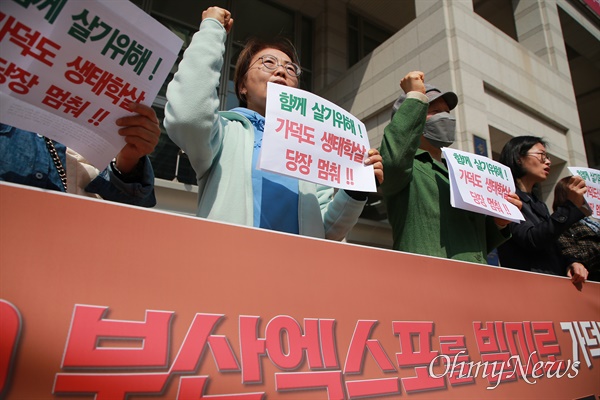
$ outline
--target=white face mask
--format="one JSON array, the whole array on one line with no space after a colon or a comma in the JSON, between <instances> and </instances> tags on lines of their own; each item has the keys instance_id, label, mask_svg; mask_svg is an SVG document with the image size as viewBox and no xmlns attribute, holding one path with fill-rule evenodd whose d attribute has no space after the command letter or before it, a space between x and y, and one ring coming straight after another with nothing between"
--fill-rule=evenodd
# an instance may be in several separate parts
<instances>
[{"instance_id":1,"label":"white face mask","mask_svg":"<svg viewBox=\"0 0 600 400\"><path fill-rule=\"evenodd\" d=\"M440 148L449 146L455 141L456 119L447 112L441 112L432 116L426 121L424 129L424 136L435 147Z\"/></svg>"}]
</instances>

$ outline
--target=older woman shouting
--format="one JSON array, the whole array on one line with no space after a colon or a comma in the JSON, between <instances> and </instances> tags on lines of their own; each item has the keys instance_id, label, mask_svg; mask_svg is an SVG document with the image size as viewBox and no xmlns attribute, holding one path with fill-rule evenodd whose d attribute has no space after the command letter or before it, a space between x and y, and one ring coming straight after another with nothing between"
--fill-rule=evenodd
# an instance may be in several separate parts
<instances>
[{"instance_id":1,"label":"older woman shouting","mask_svg":"<svg viewBox=\"0 0 600 400\"><path fill-rule=\"evenodd\" d=\"M168 86L164 123L169 137L187 153L197 176L199 194L197 215L205 218L315 237L341 240L355 224L366 201L367 193L341 190L336 192L331 188L260 170L256 166L262 141L265 118L267 83L271 82L298 88L301 70L295 49L287 40L268 41L250 40L239 55L234 78L235 88L241 107L220 112L217 92L224 55L226 37L234 22L228 10L212 6L203 12L200 28L187 49L172 82ZM383 178L383 169L378 151L371 148L364 164L374 166L376 178L381 182Z\"/></svg>"}]
</instances>

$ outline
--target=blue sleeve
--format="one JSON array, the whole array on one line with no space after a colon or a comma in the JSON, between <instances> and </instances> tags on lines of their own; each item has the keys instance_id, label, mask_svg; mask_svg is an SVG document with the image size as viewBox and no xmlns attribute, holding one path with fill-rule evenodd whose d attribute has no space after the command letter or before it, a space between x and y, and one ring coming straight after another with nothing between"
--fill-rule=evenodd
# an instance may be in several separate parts
<instances>
[{"instance_id":1,"label":"blue sleeve","mask_svg":"<svg viewBox=\"0 0 600 400\"><path fill-rule=\"evenodd\" d=\"M156 200L154 190L154 173L149 158L146 156L140 160L141 166L141 178L131 182L125 181L121 175L112 167L112 163L106 168L93 180L84 189L88 192L98 194L105 200L145 207L152 207L156 205Z\"/></svg>"}]
</instances>

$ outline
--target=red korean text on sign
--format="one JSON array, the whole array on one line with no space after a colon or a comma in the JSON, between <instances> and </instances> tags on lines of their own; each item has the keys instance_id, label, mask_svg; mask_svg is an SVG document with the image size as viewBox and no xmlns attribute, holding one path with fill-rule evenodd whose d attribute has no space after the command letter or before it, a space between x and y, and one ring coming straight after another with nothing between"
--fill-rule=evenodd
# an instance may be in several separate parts
<instances>
[{"instance_id":1,"label":"red korean text on sign","mask_svg":"<svg viewBox=\"0 0 600 400\"><path fill-rule=\"evenodd\" d=\"M485 183L487 191L500 197L504 197L506 195L510 193L510 188L506 185L501 182L495 180L490 178L486 178L486 182Z\"/></svg>"},{"instance_id":2,"label":"red korean text on sign","mask_svg":"<svg viewBox=\"0 0 600 400\"><path fill-rule=\"evenodd\" d=\"M474 376L470 375L465 367L470 362L470 358L467 353L466 343L466 339L464 335L457 335L453 336L439 336L440 350L441 354L449 356L449 362L450 366L448 369L447 379L451 386L456 386L466 384L471 384L475 382Z\"/></svg>"},{"instance_id":3,"label":"red korean text on sign","mask_svg":"<svg viewBox=\"0 0 600 400\"><path fill-rule=\"evenodd\" d=\"M471 191L469 191L469 192L475 203L479 205L487 208L486 198L482 195L478 193Z\"/></svg>"},{"instance_id":4,"label":"red korean text on sign","mask_svg":"<svg viewBox=\"0 0 600 400\"><path fill-rule=\"evenodd\" d=\"M588 368L592 368L592 358L600 358L600 323L596 321L574 321L572 322L561 322L561 327L563 331L567 331L571 334L573 361L576 362L580 362L580 356L582 356Z\"/></svg>"},{"instance_id":5,"label":"red korean text on sign","mask_svg":"<svg viewBox=\"0 0 600 400\"><path fill-rule=\"evenodd\" d=\"M112 99L112 103L128 111L130 111L128 106L130 102L143 102L145 99L145 92L138 89L125 82L122 78L99 68L91 61L85 60L79 56L74 60L66 64L70 68L65 71L65 78L75 84L85 84L91 86L91 92L98 96L103 95Z\"/></svg>"},{"instance_id":6,"label":"red korean text on sign","mask_svg":"<svg viewBox=\"0 0 600 400\"><path fill-rule=\"evenodd\" d=\"M112 320L104 318L108 307L82 306L77 305L75 309L62 363L62 369L82 368L87 369L120 369L125 368L154 369L167 367L167 361L170 323L174 312L148 311L144 322ZM120 398L125 398L128 393L160 393L168 381L169 372L161 373L148 372L132 374L120 373L59 373L56 377L53 393L95 393L98 400ZM143 347L103 347L104 342L111 343L113 340L117 342L131 343L131 341L143 343Z\"/></svg>"},{"instance_id":7,"label":"red korean text on sign","mask_svg":"<svg viewBox=\"0 0 600 400\"><path fill-rule=\"evenodd\" d=\"M16 352L21 331L22 323L21 317L19 312L15 306L7 301L0 299L0 395L4 394L9 384L9 378L14 365Z\"/></svg>"},{"instance_id":8,"label":"red korean text on sign","mask_svg":"<svg viewBox=\"0 0 600 400\"><path fill-rule=\"evenodd\" d=\"M366 150L364 146L346 138L340 137L332 133L324 132L321 138L322 145L321 146L324 151L329 153L335 151L340 156L346 156L352 161L359 163L363 163L364 157Z\"/></svg>"},{"instance_id":9,"label":"red korean text on sign","mask_svg":"<svg viewBox=\"0 0 600 400\"><path fill-rule=\"evenodd\" d=\"M297 139L298 143L307 143L313 145L315 144L314 139L314 128L307 126L303 124L285 119L278 118L279 126L276 128L276 132L279 132L283 130L285 139L292 138Z\"/></svg>"},{"instance_id":10,"label":"red korean text on sign","mask_svg":"<svg viewBox=\"0 0 600 400\"><path fill-rule=\"evenodd\" d=\"M505 322L497 321L484 323L478 322L473 323L475 336L481 356L482 362L487 362L485 371L487 375L488 382L493 385L517 380L519 377L525 379L539 373L536 368L550 374L566 370L567 366L564 361L555 359L561 353L552 322Z\"/></svg>"},{"instance_id":11,"label":"red korean text on sign","mask_svg":"<svg viewBox=\"0 0 600 400\"><path fill-rule=\"evenodd\" d=\"M49 66L53 66L53 60L56 56L57 51L61 49L60 46L24 24L18 21L13 17L0 12L0 45L4 40L6 36L10 42L22 48L21 55L26 56L30 56L43 63Z\"/></svg>"},{"instance_id":12,"label":"red korean text on sign","mask_svg":"<svg viewBox=\"0 0 600 400\"><path fill-rule=\"evenodd\" d=\"M46 92L46 96L43 98L42 103L56 110L62 110L63 113L68 114L72 114L75 118L79 117L84 110L91 104L89 101L84 101L81 97L72 95L71 92L64 90L57 86L51 85L49 89Z\"/></svg>"},{"instance_id":13,"label":"red korean text on sign","mask_svg":"<svg viewBox=\"0 0 600 400\"><path fill-rule=\"evenodd\" d=\"M154 372L158 369L167 369L170 325L174 312L147 311L145 320L141 322L113 320L104 318L107 311L106 307L85 306L79 305L75 310L65 352L62 368L66 370L81 369L103 371L96 373L60 373L56 375L53 393L94 393L97 399L127 398L128 394L158 394L162 392L173 375L196 372L207 349L211 352L219 372L239 371L240 367L227 338L221 335L214 335L213 332L225 316L216 314L196 314L178 353L170 369L166 372ZM206 378L199 376L180 380L179 398L184 399L183 394L198 396L193 398L212 398L204 395ZM245 400L261 399L261 393L235 396ZM139 373L128 373L118 372L125 368L133 368L147 371ZM129 344L129 347L118 347L110 346L113 342ZM131 347L131 341L143 343L143 346Z\"/></svg>"},{"instance_id":14,"label":"red korean text on sign","mask_svg":"<svg viewBox=\"0 0 600 400\"><path fill-rule=\"evenodd\" d=\"M327 181L335 182L340 183L341 169L340 165L332 161L324 160L319 158L318 165L318 178Z\"/></svg>"},{"instance_id":15,"label":"red korean text on sign","mask_svg":"<svg viewBox=\"0 0 600 400\"><path fill-rule=\"evenodd\" d=\"M310 167L312 163L312 156L308 154L300 152L295 150L287 149L286 152L286 168L290 171L294 172L298 170L304 175L310 174Z\"/></svg>"},{"instance_id":16,"label":"red korean text on sign","mask_svg":"<svg viewBox=\"0 0 600 400\"><path fill-rule=\"evenodd\" d=\"M482 186L481 176L471 171L463 170L465 169L461 169L459 170L460 174L459 179L464 181L467 185L472 185L470 186L481 188Z\"/></svg>"},{"instance_id":17,"label":"red korean text on sign","mask_svg":"<svg viewBox=\"0 0 600 400\"><path fill-rule=\"evenodd\" d=\"M434 323L421 321L414 322L408 321L393 321L393 331L398 337L400 342L401 352L396 354L397 362L400 367L410 367L414 368L415 376L400 379L407 393L410 393L427 390L437 390L445 388L445 381L443 377L432 377L429 373L429 368L433 360L438 356L438 352L431 349L431 336L433 335ZM413 337L415 337L419 344L418 351L413 347Z\"/></svg>"},{"instance_id":18,"label":"red korean text on sign","mask_svg":"<svg viewBox=\"0 0 600 400\"><path fill-rule=\"evenodd\" d=\"M359 320L356 325L348 351L344 368L344 375L347 376L362 374L365 357L369 354L380 369L385 373L396 372L397 370L379 340L371 338L373 330L378 322L374 320ZM393 395L400 395L399 378L392 378L346 381L346 386L349 398L357 398L370 396Z\"/></svg>"},{"instance_id":19,"label":"red korean text on sign","mask_svg":"<svg viewBox=\"0 0 600 400\"><path fill-rule=\"evenodd\" d=\"M5 84L8 80L8 86L10 90L18 94L24 95L28 93L31 88L39 84L39 77L28 72L12 63L8 63L5 59L0 58L0 84Z\"/></svg>"}]
</instances>

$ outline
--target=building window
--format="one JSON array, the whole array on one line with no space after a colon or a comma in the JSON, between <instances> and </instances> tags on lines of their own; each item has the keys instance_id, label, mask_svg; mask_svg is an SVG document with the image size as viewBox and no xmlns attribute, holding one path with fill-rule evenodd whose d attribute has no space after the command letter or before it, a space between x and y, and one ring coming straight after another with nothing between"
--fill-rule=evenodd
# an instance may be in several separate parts
<instances>
[{"instance_id":1,"label":"building window","mask_svg":"<svg viewBox=\"0 0 600 400\"><path fill-rule=\"evenodd\" d=\"M190 43L193 35L197 30L197 28L193 28L187 25L159 15L153 15L154 18L178 36L183 42L182 47L178 55L175 63L158 93L159 99L163 99L163 104L166 97L166 89L168 84L172 79L177 69L178 64L182 59L184 51L186 50Z\"/></svg>"},{"instance_id":2,"label":"building window","mask_svg":"<svg viewBox=\"0 0 600 400\"><path fill-rule=\"evenodd\" d=\"M169 137L161 125L162 133L154 152L148 156L152 164L156 178L188 184L196 185L196 176L187 156ZM163 122L164 116L164 108L153 106L159 120Z\"/></svg>"},{"instance_id":3,"label":"building window","mask_svg":"<svg viewBox=\"0 0 600 400\"><path fill-rule=\"evenodd\" d=\"M347 21L348 27L348 65L349 67L355 64L374 50L395 33L388 31L367 20L363 17L351 11L348 11Z\"/></svg>"},{"instance_id":4,"label":"building window","mask_svg":"<svg viewBox=\"0 0 600 400\"><path fill-rule=\"evenodd\" d=\"M235 65L238 56L249 36L267 40L276 37L284 37L292 41L298 53L302 69L302 74L300 78L300 88L306 90L312 90L312 78L313 24L311 20L293 11L266 1L256 0L234 1L232 12L234 16L234 27L232 32L233 38L231 45L229 75L227 81L228 92L226 101L220 104L227 104L226 109L233 108L239 104L235 95L233 80ZM235 15L248 16L252 14L252 18L240 18L235 21Z\"/></svg>"},{"instance_id":5,"label":"building window","mask_svg":"<svg viewBox=\"0 0 600 400\"><path fill-rule=\"evenodd\" d=\"M271 38L277 36L286 37L293 42L298 51L303 71L300 82L301 89L312 90L312 77L313 25L312 20L298 13L265 0L246 0L242 1L226 0L180 0L176 2L164 0L143 1L137 0L136 3L184 41L176 63L161 89L153 106L161 122L164 117L164 105L166 101L166 87L177 70L177 66L200 24L202 11L214 5L230 10L235 21L232 32L228 35L226 46L225 60L218 92L222 111L237 107L239 103L235 95L233 80L235 65L239 53L248 37ZM189 184L196 184L195 174L185 154L170 139L164 130L158 145L150 158L157 178L176 181Z\"/></svg>"},{"instance_id":6,"label":"building window","mask_svg":"<svg viewBox=\"0 0 600 400\"><path fill-rule=\"evenodd\" d=\"M514 40L518 41L516 26L514 17L513 0L473 0L473 6L474 12L483 18L510 37Z\"/></svg>"}]
</instances>

